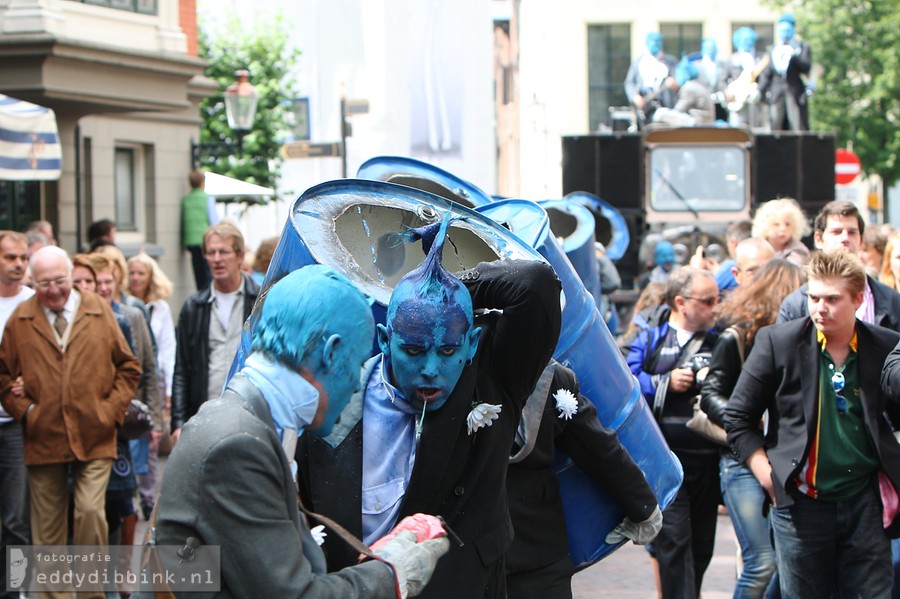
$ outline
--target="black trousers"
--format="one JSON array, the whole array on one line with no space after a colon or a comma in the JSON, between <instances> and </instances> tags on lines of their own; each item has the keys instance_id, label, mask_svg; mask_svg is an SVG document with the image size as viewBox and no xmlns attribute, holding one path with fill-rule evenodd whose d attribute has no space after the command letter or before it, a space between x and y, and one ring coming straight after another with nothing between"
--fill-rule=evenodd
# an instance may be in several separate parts
<instances>
[{"instance_id":1,"label":"black trousers","mask_svg":"<svg viewBox=\"0 0 900 599\"><path fill-rule=\"evenodd\" d=\"M714 550L715 534L720 496L717 456L712 456L709 460L693 457L682 460L684 471L684 480L676 498L663 513L663 527L651 546L659 565L663 599L696 599L700 591L704 574L711 560Z\"/></svg>"}]
</instances>

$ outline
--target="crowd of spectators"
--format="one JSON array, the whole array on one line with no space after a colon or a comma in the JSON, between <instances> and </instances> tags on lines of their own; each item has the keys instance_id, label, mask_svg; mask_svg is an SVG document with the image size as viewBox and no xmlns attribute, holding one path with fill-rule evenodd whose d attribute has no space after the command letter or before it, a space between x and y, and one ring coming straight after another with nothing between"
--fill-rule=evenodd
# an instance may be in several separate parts
<instances>
[{"instance_id":1,"label":"crowd of spectators","mask_svg":"<svg viewBox=\"0 0 900 599\"><path fill-rule=\"evenodd\" d=\"M784 507L789 501L815 514L832 497L866 508L873 479L834 480L805 474L811 459L838 466L845 454L801 448L791 473L775 470L772 480L760 480L760 449L780 459L778 437L757 437L756 428L788 426L777 417L795 398L781 388L767 404L754 395L761 381L744 381L744 364L751 359L754 372L777 379L769 368L781 358L754 354L759 338L770 344L792 321L791 340L811 333L821 358L809 367L838 372L819 376L833 390L821 396L838 406L838 419L826 421L828 439L845 434L843 414L856 414L855 434L841 437L848 451L866 438L864 411L899 398L865 387L856 341L826 346L832 319L859 320L859 332L882 350L894 337L881 330L900 332L900 232L866 223L853 203L830 201L811 219L792 198L780 198L759 206L753 221L733 222L726 234L728 257L721 264L699 250L683 265L677 265L671 242L659 241L644 288L620 347L669 445L684 467L684 482L675 500L664 510L661 531L647 548L658 567L661 597L697 597L712 553L717 515L722 504L735 524L743 565L734 596L762 597L782 589L796 590L806 583L779 567L807 568L798 548L828 541L838 547L827 559L867 560L847 548L862 532L837 533L826 540L797 528L785 536L794 515ZM251 261L240 229L226 221L207 226L198 242L211 281L187 299L175 319L168 301L174 286L153 258L142 252L127 258L117 246L115 226L107 220L93 223L87 252L71 255L56 246L52 228L41 220L23 233L0 231L0 408L0 516L3 545L36 543L49 544L131 544L138 515L149 520L156 500L158 457L160 449L177 441L184 426L205 402L219 397L279 238L265 239ZM134 440L117 434L132 400L145 405L153 420L153 428ZM728 433L728 443L699 435L689 426L699 412ZM865 447L852 465L868 470L883 456ZM781 528L773 544L763 508L777 511ZM846 295L853 318L829 312ZM863 403L846 398L861 389L869 394ZM821 589L838 589L840 580L826 580ZM894 544L895 564L900 557L900 546ZM824 411L809 415L812 420L824 418Z\"/></svg>"},{"instance_id":2,"label":"crowd of spectators","mask_svg":"<svg viewBox=\"0 0 900 599\"><path fill-rule=\"evenodd\" d=\"M872 559L886 546L888 533L871 541L871 555L848 548L855 543L867 548L868 523L860 521L861 531L825 537L790 523L802 510L817 515L839 495L855 518L868 502L868 492L879 489L875 476L851 478L815 468L819 459L827 467L845 461L854 450L864 455L849 467L871 472L871 448L880 443L880 424L829 418L827 405L804 405L807 417L782 434L793 441L801 425L809 428L809 445L794 448L792 473L773 482L759 476L772 468L760 468L755 447L780 457L778 433L771 433L789 408L793 419L801 407L790 402L814 401L789 394L790 388L767 386L763 395L757 379L744 381L744 363L753 356L758 334L775 324L770 339L776 339L786 323L793 322L791 344L778 345L773 364L758 364L758 376L794 376L777 369L783 356L788 364L810 329L817 329L823 361L806 366L813 377L817 367L844 374L822 376L829 389L834 385L840 415L890 411L900 397L866 387L856 369L857 341L845 346L855 322L869 344L890 344L890 336L877 331L900 331L900 233L887 226L868 226L853 202L831 201L815 215L806 215L794 199L782 198L761 204L751 221L731 223L726 234L729 258L720 264L699 250L685 264L673 266L643 291L620 346L647 400L656 411L661 429L685 467L685 481L678 499L664 513L663 533L647 548L658 563L661 597L696 597L710 553L710 532L701 522L715 526L715 509L720 503L731 517L741 550L742 567L734 597L778 597L779 586L786 596L826 596L846 585L839 578L819 577L815 590L792 571L785 581L775 565L810 574L802 555L806 550L825 560L816 567L859 581L860 572L884 572L890 566ZM704 443L713 443L685 425L698 409L719 429L718 461L702 460ZM774 545L766 513L777 510L782 533L792 529L794 536L776 533ZM820 433L850 443L838 449L816 447ZM744 387L740 407L730 423L728 415L736 387ZM895 466L891 452L881 452L881 471L890 473ZM666 531L680 522L682 527L675 539L678 550L672 548ZM694 283L704 273L715 277L718 287ZM857 398L868 392L864 405L840 403L850 394ZM686 326L684 315L703 316L695 326ZM893 549L895 569L900 561L900 547L895 540ZM808 268L815 274L814 288L806 282ZM823 555L811 551L823 543L830 549ZM812 379L802 384L807 393L817 387ZM775 457L773 477L784 476ZM872 596L882 596L883 586L871 587ZM831 485L854 485L850 494ZM759 416L760 405L769 408L764 422ZM756 435L761 429L771 431L761 442ZM869 337L868 325L875 325L876 337ZM704 499L711 486L715 499ZM879 352L877 370L886 357ZM854 567L839 568L853 560Z\"/></svg>"}]
</instances>

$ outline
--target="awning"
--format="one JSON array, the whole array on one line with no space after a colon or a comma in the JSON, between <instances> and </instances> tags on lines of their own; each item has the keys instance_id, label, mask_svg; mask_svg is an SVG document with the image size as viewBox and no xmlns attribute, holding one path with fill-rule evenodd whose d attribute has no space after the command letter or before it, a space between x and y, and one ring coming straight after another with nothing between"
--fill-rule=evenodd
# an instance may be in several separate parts
<instances>
[{"instance_id":1,"label":"awning","mask_svg":"<svg viewBox=\"0 0 900 599\"><path fill-rule=\"evenodd\" d=\"M0 94L0 180L59 180L61 169L61 152L55 115L51 109Z\"/></svg>"},{"instance_id":2,"label":"awning","mask_svg":"<svg viewBox=\"0 0 900 599\"><path fill-rule=\"evenodd\" d=\"M205 178L204 191L211 196L213 196L220 201L240 201L244 199L250 199L275 196L275 192L273 189L246 182L233 178L210 172L205 172Z\"/></svg>"}]
</instances>

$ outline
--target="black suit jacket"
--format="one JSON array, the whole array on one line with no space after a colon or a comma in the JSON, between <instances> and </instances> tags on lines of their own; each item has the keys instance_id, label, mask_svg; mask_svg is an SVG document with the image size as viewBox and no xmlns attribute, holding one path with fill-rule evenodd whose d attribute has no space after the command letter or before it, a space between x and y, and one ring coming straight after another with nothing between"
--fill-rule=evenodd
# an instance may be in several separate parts
<instances>
[{"instance_id":1,"label":"black suit jacket","mask_svg":"<svg viewBox=\"0 0 900 599\"><path fill-rule=\"evenodd\" d=\"M188 422L168 461L161 484L156 529L156 544L183 546L189 536L200 540L201 545L220 545L222 588L217 597L300 597L312 599L396 598L394 575L384 563L373 561L326 576L324 556L300 517L291 469L276 432L268 405L256 387L242 374L232 377L222 398L205 403L197 417Z\"/></svg>"},{"instance_id":2,"label":"black suit jacket","mask_svg":"<svg viewBox=\"0 0 900 599\"><path fill-rule=\"evenodd\" d=\"M812 66L811 51L809 44L794 38L788 44L794 48L796 53L791 57L786 73L782 75L777 72L774 67L774 61L771 56L769 63L758 79L760 94L765 98L767 103L772 104L778 103L787 94L795 98L801 98L805 92L806 84L800 75L808 75Z\"/></svg>"},{"instance_id":3,"label":"black suit jacket","mask_svg":"<svg viewBox=\"0 0 900 599\"><path fill-rule=\"evenodd\" d=\"M640 522L649 518L657 505L657 500L643 473L619 441L615 431L603 427L593 404L582 395L574 372L555 361L546 367L553 372L543 409L535 414L539 419L533 447L526 457L510 464L507 475L507 489L515 536L507 557L506 570L510 573L529 571L568 558L568 542L558 482L552 467L558 449L570 456L575 464L601 486L633 522ZM561 418L553 395L560 389L570 390L577 397L578 409L571 419ZM528 405L522 424L529 424L531 405ZM571 576L573 568L569 562L566 575ZM539 399L532 394L529 404Z\"/></svg>"},{"instance_id":4,"label":"black suit jacket","mask_svg":"<svg viewBox=\"0 0 900 599\"><path fill-rule=\"evenodd\" d=\"M519 261L483 263L459 276L472 294L474 309L498 308L504 311L476 318L476 325L484 328L473 363L466 367L444 407L426 416L409 484L397 520L418 512L443 516L465 546L451 544L450 552L440 560L429 585L419 597L474 598L485 596L503 597L503 556L513 539L505 489L507 462L522 408L553 352L560 330L560 284L552 268L543 263ZM333 518L357 536L362 536L361 491L363 453L362 422L362 391L352 398L331 435L325 441L305 434L298 444L297 458L301 496L308 508ZM465 419L475 403L502 405L502 413L492 424L469 436ZM329 571L355 562L356 552L330 535L325 542Z\"/></svg>"},{"instance_id":5,"label":"black suit jacket","mask_svg":"<svg viewBox=\"0 0 900 599\"><path fill-rule=\"evenodd\" d=\"M776 506L792 505L793 500L787 490L796 488L794 481L805 463L818 421L817 404L819 378L818 369L818 346L815 329L810 319L806 318L762 328L759 332L726 408L724 421L730 442L740 460L745 461L757 448L764 447L771 463ZM887 397L878 386L884 360L900 340L900 335L884 328L870 325L857 320L860 395L867 431L875 449L882 468L897 488L900 483L900 446L895 439L885 411L900 411L900 399ZM767 409L769 413L768 434L764 437L758 423ZM888 532L900 533L900 518Z\"/></svg>"}]
</instances>

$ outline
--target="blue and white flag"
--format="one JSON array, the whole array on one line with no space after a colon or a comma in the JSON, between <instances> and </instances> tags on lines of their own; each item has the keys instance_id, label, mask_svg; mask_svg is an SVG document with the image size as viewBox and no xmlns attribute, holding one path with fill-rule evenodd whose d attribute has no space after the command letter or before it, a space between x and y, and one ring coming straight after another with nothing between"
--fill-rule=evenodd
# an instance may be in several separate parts
<instances>
[{"instance_id":1,"label":"blue and white flag","mask_svg":"<svg viewBox=\"0 0 900 599\"><path fill-rule=\"evenodd\" d=\"M61 152L55 115L51 109L0 94L0 180L56 180L60 178L61 164Z\"/></svg>"}]
</instances>

